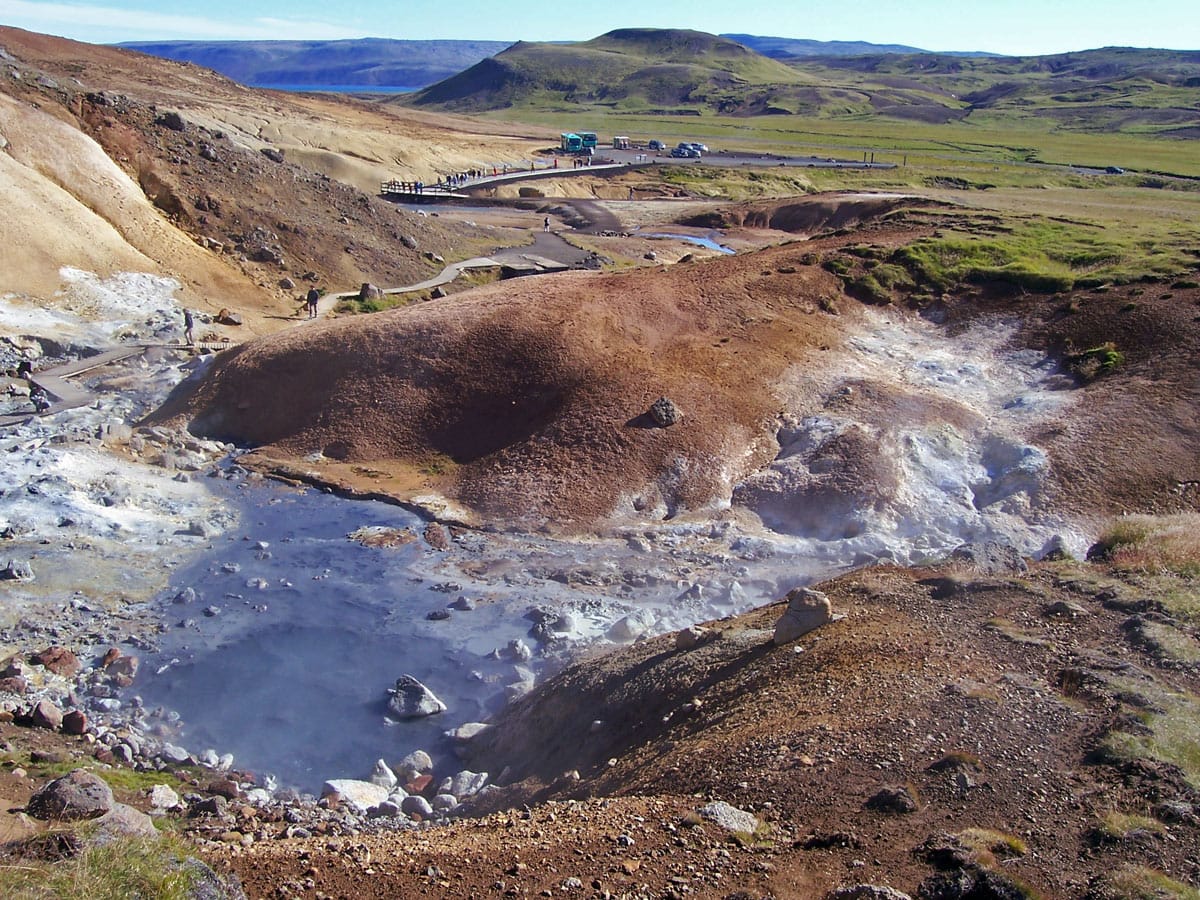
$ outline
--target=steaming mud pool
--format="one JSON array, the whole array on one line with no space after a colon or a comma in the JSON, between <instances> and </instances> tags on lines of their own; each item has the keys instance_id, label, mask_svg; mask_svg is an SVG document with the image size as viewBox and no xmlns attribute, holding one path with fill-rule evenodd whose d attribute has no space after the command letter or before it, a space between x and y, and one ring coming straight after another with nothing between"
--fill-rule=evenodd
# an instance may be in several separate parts
<instances>
[{"instance_id":1,"label":"steaming mud pool","mask_svg":"<svg viewBox=\"0 0 1200 900\"><path fill-rule=\"evenodd\" d=\"M6 641L71 640L86 652L121 643L142 655L141 671L124 696L86 698L91 715L142 707L153 733L194 753L233 753L236 767L312 793L328 778L365 777L378 757L394 762L416 748L428 751L444 772L457 767L446 730L484 720L584 651L732 614L778 599L793 587L871 562L917 563L945 555L962 541L1002 540L1033 556L1056 538L1078 553L1088 542L1083 529L1043 508L1040 493L1050 465L1044 452L1024 439L1072 402L1049 360L1031 350L1008 347L1014 328L995 322L952 338L930 323L866 310L863 328L836 363L819 372L796 369L778 385L777 459L733 486L725 506L690 517L632 523L608 536L574 540L486 531L448 530L449 547L438 551L424 536L427 523L400 507L269 482L242 469L230 448L180 434L130 428L197 364L188 355L164 349L87 376L95 403L0 431L0 523L11 568L36 577L5 582L0 635ZM168 342L180 325L171 281L76 283L79 312L64 313L93 351L130 339ZM873 490L871 504L830 476L827 450L848 438L872 448L883 490ZM396 723L387 714L388 690L402 674L417 677L447 705L445 713ZM15 352L33 356L55 346L18 302L0 298L0 329ZM856 404L880 392L894 399L890 412ZM815 394L828 398L822 408L797 399Z\"/></svg>"}]
</instances>

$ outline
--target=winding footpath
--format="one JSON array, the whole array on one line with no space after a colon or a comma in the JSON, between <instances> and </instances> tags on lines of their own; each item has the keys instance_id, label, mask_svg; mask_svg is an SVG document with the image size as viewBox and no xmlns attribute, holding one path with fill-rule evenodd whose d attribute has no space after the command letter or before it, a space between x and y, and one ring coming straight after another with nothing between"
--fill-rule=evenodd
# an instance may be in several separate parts
<instances>
[{"instance_id":1,"label":"winding footpath","mask_svg":"<svg viewBox=\"0 0 1200 900\"><path fill-rule=\"evenodd\" d=\"M222 350L236 345L232 342L199 343L190 345L182 343L133 343L121 345L103 352L32 373L27 380L51 400L48 406L27 412L0 416L0 428L27 423L35 418L85 406L93 402L96 394L67 380L111 364L139 356L152 347L181 350ZM506 249L488 257L478 257L447 264L439 274L417 284L382 289L386 296L434 289L454 281L469 269L520 266L544 272L565 270L585 259L588 253L572 246L556 234L539 232L531 244ZM351 291L324 295L318 305L318 319L328 315L341 300L358 298L359 292ZM299 326L315 320L302 319L294 325Z\"/></svg>"}]
</instances>

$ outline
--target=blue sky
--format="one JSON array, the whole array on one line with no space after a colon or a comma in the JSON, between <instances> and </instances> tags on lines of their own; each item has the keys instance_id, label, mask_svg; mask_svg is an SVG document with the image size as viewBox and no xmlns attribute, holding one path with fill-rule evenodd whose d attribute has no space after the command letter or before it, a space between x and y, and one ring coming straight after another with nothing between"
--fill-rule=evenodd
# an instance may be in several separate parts
<instances>
[{"instance_id":1,"label":"blue sky","mask_svg":"<svg viewBox=\"0 0 1200 900\"><path fill-rule=\"evenodd\" d=\"M1042 54L1116 45L1200 50L1200 15L1193 0L1146 0L1136 3L1089 0L869 0L798 3L793 0L619 0L543 3L514 0L358 0L348 7L323 0L213 0L181 2L174 0L0 0L0 23L96 43L142 40L189 39L224 40L382 37L408 39L583 40L619 27L682 27L717 33L743 33L823 40L859 40L910 45L932 50L978 50L1019 55Z\"/></svg>"}]
</instances>

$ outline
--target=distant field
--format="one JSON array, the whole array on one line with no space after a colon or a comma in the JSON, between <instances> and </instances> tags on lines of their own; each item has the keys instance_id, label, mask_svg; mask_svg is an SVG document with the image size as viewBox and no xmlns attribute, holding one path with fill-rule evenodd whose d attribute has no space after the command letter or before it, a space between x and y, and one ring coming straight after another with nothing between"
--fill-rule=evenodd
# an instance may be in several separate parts
<instances>
[{"instance_id":1,"label":"distant field","mask_svg":"<svg viewBox=\"0 0 1200 900\"><path fill-rule=\"evenodd\" d=\"M1120 134L1099 134L1051 131L1052 122L1016 121L999 116L968 123L931 124L869 116L858 118L822 119L794 116L729 117L706 114L691 116L663 116L622 113L596 108L542 110L530 108L517 108L485 113L487 117L536 125L558 130L593 130L605 137L618 133L640 139L659 138L671 145L681 140L700 140L715 148L768 152L827 155L855 159L874 152L876 161L901 163L907 155L909 161L966 160L1003 164L1040 163L1104 168L1112 165L1142 173L1164 173L1200 179L1200 156L1196 141Z\"/></svg>"}]
</instances>

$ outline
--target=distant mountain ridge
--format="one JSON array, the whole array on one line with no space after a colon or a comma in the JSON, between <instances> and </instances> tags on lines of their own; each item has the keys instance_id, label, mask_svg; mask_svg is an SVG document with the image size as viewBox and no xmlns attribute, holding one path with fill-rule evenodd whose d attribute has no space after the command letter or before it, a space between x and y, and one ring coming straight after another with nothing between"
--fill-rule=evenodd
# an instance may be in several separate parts
<instances>
[{"instance_id":1,"label":"distant mountain ridge","mask_svg":"<svg viewBox=\"0 0 1200 900\"><path fill-rule=\"evenodd\" d=\"M316 87L348 85L425 87L457 74L511 46L511 42L476 40L402 40L368 38L332 41L188 41L125 42L116 46L168 59L205 66L245 85L297 84ZM920 54L928 51L902 45L844 41L824 41L740 34L720 35L769 58L782 59L816 56L848 56L878 54ZM554 42L563 47L588 42ZM954 52L942 55L968 56L977 54Z\"/></svg>"},{"instance_id":2,"label":"distant mountain ridge","mask_svg":"<svg viewBox=\"0 0 1200 900\"><path fill-rule=\"evenodd\" d=\"M121 43L119 47L173 60L197 64L214 70L238 82L253 86L286 85L310 85L316 88L339 85L422 87L447 78L507 48L511 42L456 40L399 40L367 38L335 41L174 41Z\"/></svg>"},{"instance_id":3,"label":"distant mountain ridge","mask_svg":"<svg viewBox=\"0 0 1200 900\"><path fill-rule=\"evenodd\" d=\"M888 54L919 54L936 53L943 56L977 57L998 55L975 51L932 51L899 44L877 44L860 41L825 41L732 33L720 35L735 41L767 57L783 60L817 56L824 57L862 56Z\"/></svg>"},{"instance_id":4,"label":"distant mountain ridge","mask_svg":"<svg viewBox=\"0 0 1200 900\"><path fill-rule=\"evenodd\" d=\"M1125 132L1187 140L1200 136L1200 51L1108 48L1044 56L1016 57L887 52L853 56L768 57L728 37L671 29L620 29L586 42L566 45L519 43L457 75L396 101L415 106L471 113L510 108L536 113L568 109L618 115L717 115L743 117L798 115L814 119L885 118L936 124L1000 118L1020 126L1080 132ZM776 41L767 50L791 53L790 43Z\"/></svg>"}]
</instances>

